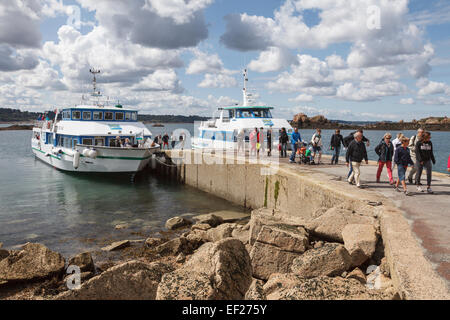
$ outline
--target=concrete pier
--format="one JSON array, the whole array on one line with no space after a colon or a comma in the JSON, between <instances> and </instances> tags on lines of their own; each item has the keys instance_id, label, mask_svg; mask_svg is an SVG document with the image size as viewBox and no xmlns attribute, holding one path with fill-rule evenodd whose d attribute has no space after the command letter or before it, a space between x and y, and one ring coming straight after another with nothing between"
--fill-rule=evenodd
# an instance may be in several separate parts
<instances>
[{"instance_id":1,"label":"concrete pier","mask_svg":"<svg viewBox=\"0 0 450 320\"><path fill-rule=\"evenodd\" d=\"M407 197L395 191L385 180L380 184L374 183L376 170L374 162L362 167L362 179L366 187L360 190L346 182L347 168L343 165L333 166L327 165L311 166L286 163L286 159L262 158L257 162L230 154L218 153L212 154L189 150L182 151L174 150L165 152L168 159L164 161L158 160L155 165L157 172L173 177L184 183L248 208L274 208L283 213L286 219L293 217L307 221L311 220L315 211L341 204L348 209L366 213L379 217L385 254L391 270L391 276L400 295L405 299L449 299L449 270L450 238L448 213L450 206L450 179L442 174L435 174L434 183L435 195L419 194ZM328 158L324 156L323 161L328 162Z\"/></svg>"}]
</instances>

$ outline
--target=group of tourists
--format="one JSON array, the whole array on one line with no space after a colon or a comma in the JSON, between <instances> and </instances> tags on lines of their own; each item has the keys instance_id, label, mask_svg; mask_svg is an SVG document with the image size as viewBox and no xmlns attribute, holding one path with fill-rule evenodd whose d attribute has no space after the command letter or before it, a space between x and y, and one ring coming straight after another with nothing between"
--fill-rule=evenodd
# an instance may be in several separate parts
<instances>
[{"instance_id":1,"label":"group of tourists","mask_svg":"<svg viewBox=\"0 0 450 320\"><path fill-rule=\"evenodd\" d=\"M248 138L250 145L250 156L259 156L267 151L267 156L271 157L272 149L272 130L270 129L264 130L263 126L259 129L255 127L250 133ZM245 151L245 139L246 134L244 129L240 129L236 137L237 141L237 152Z\"/></svg>"},{"instance_id":2,"label":"group of tourists","mask_svg":"<svg viewBox=\"0 0 450 320\"><path fill-rule=\"evenodd\" d=\"M417 186L417 192L424 192L421 181L422 171L426 171L427 178L426 192L432 194L431 184L432 178L432 167L436 162L433 151L433 145L431 141L431 133L421 128L410 139L399 132L394 139L390 133L385 133L379 144L375 146L375 151L378 156L378 165L376 173L376 182L379 183L382 172L386 166L389 182L398 192L402 192L406 195L412 195L408 191L406 181ZM363 161L368 165L368 156L366 147L370 147L370 140L364 134L362 129L353 132L344 138L338 128L332 136L330 142L330 149L333 153L331 159L331 164L338 164L341 148L346 148L345 160L349 170L347 177L347 182L361 188L361 165ZM300 163L320 164L323 147L321 129L317 129L309 143L302 141L299 129L295 127L290 139L292 152L289 161L295 163L296 156L299 155ZM287 145L289 138L284 127L280 133L280 157L287 157ZM397 177L394 182L393 171L397 167ZM450 156L447 170L450 172ZM411 168L407 176L407 167ZM318 159L315 163L316 155L318 153Z\"/></svg>"},{"instance_id":3,"label":"group of tourists","mask_svg":"<svg viewBox=\"0 0 450 320\"><path fill-rule=\"evenodd\" d=\"M184 149L185 137L183 133L177 137L173 131L171 135L169 138L169 134L167 132L162 135L157 135L154 139L152 144L153 146L158 145L159 145L161 150L165 149L167 150L171 149L175 149L176 143L179 142L179 147L182 151ZM169 149L169 141L171 146Z\"/></svg>"},{"instance_id":4,"label":"group of tourists","mask_svg":"<svg viewBox=\"0 0 450 320\"><path fill-rule=\"evenodd\" d=\"M408 167L412 167L407 177L409 184L416 184L418 192L425 192L422 188L421 178L424 167L427 175L427 183L426 192L430 194L434 193L431 188L432 174L432 167L436 162L433 151L433 145L431 141L431 133L420 128L410 139L399 132L394 140L390 133L386 133L380 143L374 148L378 156L378 166L376 174L376 182L379 183L383 168L386 167L390 185L391 183L399 193L403 191L405 195L412 195L407 191L406 178L406 174ZM351 184L356 183L357 187L361 187L360 180L360 165L363 160L368 163L367 153L362 130L358 130L354 135L354 140L349 144L346 154L346 162L352 172L348 175L348 182ZM393 175L393 167L397 166L397 178L394 182ZM400 184L402 185L402 190L398 189Z\"/></svg>"}]
</instances>

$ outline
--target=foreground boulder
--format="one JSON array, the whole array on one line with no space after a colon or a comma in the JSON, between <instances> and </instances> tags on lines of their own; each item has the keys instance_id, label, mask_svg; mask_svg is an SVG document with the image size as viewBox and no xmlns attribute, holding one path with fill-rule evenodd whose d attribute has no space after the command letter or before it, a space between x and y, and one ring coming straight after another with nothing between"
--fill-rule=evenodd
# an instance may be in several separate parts
<instances>
[{"instance_id":1,"label":"foreground boulder","mask_svg":"<svg viewBox=\"0 0 450 320\"><path fill-rule=\"evenodd\" d=\"M90 253L89 252L85 252L77 255L69 259L68 265L75 265L79 267L81 272L94 272L95 270L94 262Z\"/></svg>"},{"instance_id":2,"label":"foreground boulder","mask_svg":"<svg viewBox=\"0 0 450 320\"><path fill-rule=\"evenodd\" d=\"M156 252L163 256L172 255L177 255L183 252L184 253L189 253L193 250L192 249L190 242L184 237L177 237L158 246L155 249Z\"/></svg>"},{"instance_id":3,"label":"foreground boulder","mask_svg":"<svg viewBox=\"0 0 450 320\"><path fill-rule=\"evenodd\" d=\"M245 296L245 300L266 300L266 299L263 288L264 284L264 282L262 281L254 278Z\"/></svg>"},{"instance_id":4,"label":"foreground boulder","mask_svg":"<svg viewBox=\"0 0 450 320\"><path fill-rule=\"evenodd\" d=\"M306 231L293 226L277 224L277 225L269 225L262 226L250 253L253 271L253 276L259 279L267 280L272 273L285 273L289 272L293 261L307 249L308 243L308 235Z\"/></svg>"},{"instance_id":5,"label":"foreground boulder","mask_svg":"<svg viewBox=\"0 0 450 320\"><path fill-rule=\"evenodd\" d=\"M80 286L82 288L66 291L55 298L58 300L150 300L156 298L156 290L163 274L173 271L172 267L166 264L155 262L149 264L134 260L110 268L104 272L92 278Z\"/></svg>"},{"instance_id":6,"label":"foreground boulder","mask_svg":"<svg viewBox=\"0 0 450 320\"><path fill-rule=\"evenodd\" d=\"M346 279L339 277L333 278L324 276L308 279L296 274L291 273L287 274L273 274L263 288L265 294L268 300L358 300L393 299L393 295L385 293L381 291L373 290L369 290L357 280L353 279Z\"/></svg>"},{"instance_id":7,"label":"foreground boulder","mask_svg":"<svg viewBox=\"0 0 450 320\"><path fill-rule=\"evenodd\" d=\"M101 248L102 251L108 251L108 252L122 249L130 246L130 241L128 240L121 240L123 241L118 241L111 244L105 247Z\"/></svg>"},{"instance_id":8,"label":"foreground boulder","mask_svg":"<svg viewBox=\"0 0 450 320\"><path fill-rule=\"evenodd\" d=\"M349 224L344 227L342 234L345 247L351 256L352 258L352 266L359 266L369 259L374 253L376 248L377 240L377 236L375 228L371 225L359 224Z\"/></svg>"},{"instance_id":9,"label":"foreground boulder","mask_svg":"<svg viewBox=\"0 0 450 320\"><path fill-rule=\"evenodd\" d=\"M348 270L351 265L351 257L343 245L336 243L325 243L322 247L311 249L307 251L292 262L291 271L305 278L311 278L321 276L334 276L341 275L343 272Z\"/></svg>"},{"instance_id":10,"label":"foreground boulder","mask_svg":"<svg viewBox=\"0 0 450 320\"><path fill-rule=\"evenodd\" d=\"M65 265L65 260L60 254L52 251L42 244L34 243L26 243L20 251L10 252L10 255L0 261L0 282L15 282L37 280L45 279L62 273Z\"/></svg>"},{"instance_id":11,"label":"foreground boulder","mask_svg":"<svg viewBox=\"0 0 450 320\"><path fill-rule=\"evenodd\" d=\"M9 251L1 248L0 246L0 261L5 258L9 256Z\"/></svg>"},{"instance_id":12,"label":"foreground boulder","mask_svg":"<svg viewBox=\"0 0 450 320\"><path fill-rule=\"evenodd\" d=\"M181 299L184 297L202 297L206 299L243 299L252 280L252 273L249 255L243 243L237 239L227 238L214 243L210 242L206 243L199 248L181 268L163 277L159 285L157 299ZM182 288L183 294L179 295L178 292ZM210 292L212 287L213 293Z\"/></svg>"},{"instance_id":13,"label":"foreground boulder","mask_svg":"<svg viewBox=\"0 0 450 320\"><path fill-rule=\"evenodd\" d=\"M331 208L322 215L306 224L306 228L314 235L319 238L329 241L344 243L342 232L346 225L351 224L366 224L375 226L377 221L372 217L357 214L350 210L338 208Z\"/></svg>"},{"instance_id":14,"label":"foreground boulder","mask_svg":"<svg viewBox=\"0 0 450 320\"><path fill-rule=\"evenodd\" d=\"M192 224L192 222L186 218L180 217L176 216L178 217L174 217L167 220L165 226L168 230L173 230L187 226Z\"/></svg>"}]
</instances>

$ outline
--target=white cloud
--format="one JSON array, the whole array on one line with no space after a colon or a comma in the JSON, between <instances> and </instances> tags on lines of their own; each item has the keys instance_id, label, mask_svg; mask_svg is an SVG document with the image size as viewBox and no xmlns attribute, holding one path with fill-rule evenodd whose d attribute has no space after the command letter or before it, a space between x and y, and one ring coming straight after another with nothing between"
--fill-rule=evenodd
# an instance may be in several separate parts
<instances>
[{"instance_id":1,"label":"white cloud","mask_svg":"<svg viewBox=\"0 0 450 320\"><path fill-rule=\"evenodd\" d=\"M291 99L289 99L289 101L296 102L312 102L314 99L312 95L305 94L301 94L296 97Z\"/></svg>"},{"instance_id":2,"label":"white cloud","mask_svg":"<svg viewBox=\"0 0 450 320\"><path fill-rule=\"evenodd\" d=\"M211 74L207 73L202 81L198 85L199 87L204 88L222 88L233 87L237 86L237 82L235 78L231 76L224 74Z\"/></svg>"},{"instance_id":3,"label":"white cloud","mask_svg":"<svg viewBox=\"0 0 450 320\"><path fill-rule=\"evenodd\" d=\"M327 63L330 68L335 69L343 69L347 67L347 66L346 62L342 59L342 57L335 54L332 55L327 57L326 60Z\"/></svg>"},{"instance_id":4,"label":"white cloud","mask_svg":"<svg viewBox=\"0 0 450 320\"><path fill-rule=\"evenodd\" d=\"M444 83L440 82L436 82L428 80L428 79L423 78L419 80L418 80L416 84L419 88L418 95L421 96L429 95L442 94L450 92L450 86Z\"/></svg>"},{"instance_id":5,"label":"white cloud","mask_svg":"<svg viewBox=\"0 0 450 320\"><path fill-rule=\"evenodd\" d=\"M412 98L404 98L400 100L400 104L406 105L410 105L415 104L415 100Z\"/></svg>"},{"instance_id":6,"label":"white cloud","mask_svg":"<svg viewBox=\"0 0 450 320\"><path fill-rule=\"evenodd\" d=\"M338 87L337 90L336 97L341 98L346 100L357 101L373 101L378 100L382 97L399 95L407 92L407 88L404 84L394 81L387 81L387 82L379 84L361 82L359 86L352 83L346 83Z\"/></svg>"},{"instance_id":7,"label":"white cloud","mask_svg":"<svg viewBox=\"0 0 450 320\"><path fill-rule=\"evenodd\" d=\"M208 54L203 52L199 50L194 50L195 57L190 63L186 70L186 74L190 74L213 73L217 73L224 72L223 62L217 54Z\"/></svg>"},{"instance_id":8,"label":"white cloud","mask_svg":"<svg viewBox=\"0 0 450 320\"><path fill-rule=\"evenodd\" d=\"M173 19L176 23L181 24L189 22L193 18L195 13L207 7L212 4L214 0L191 0L187 1L183 0L146 0L146 4L144 7L145 9L150 10L156 13L162 17L169 17Z\"/></svg>"},{"instance_id":9,"label":"white cloud","mask_svg":"<svg viewBox=\"0 0 450 320\"><path fill-rule=\"evenodd\" d=\"M284 48L274 47L270 47L266 50L261 52L258 58L250 62L248 66L249 69L255 71L263 73L264 72L268 72L279 71L283 69L296 62L295 56L292 55L288 50Z\"/></svg>"}]
</instances>

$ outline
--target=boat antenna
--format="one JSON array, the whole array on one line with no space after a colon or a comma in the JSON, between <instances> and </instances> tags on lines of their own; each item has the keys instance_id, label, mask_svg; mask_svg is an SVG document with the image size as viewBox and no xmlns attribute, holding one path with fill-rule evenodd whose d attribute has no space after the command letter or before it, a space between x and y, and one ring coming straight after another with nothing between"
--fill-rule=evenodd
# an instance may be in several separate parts
<instances>
[{"instance_id":1,"label":"boat antenna","mask_svg":"<svg viewBox=\"0 0 450 320\"><path fill-rule=\"evenodd\" d=\"M243 77L244 77L243 97L243 106L248 106L247 88L248 77L247 74L247 69L244 69Z\"/></svg>"},{"instance_id":2,"label":"boat antenna","mask_svg":"<svg viewBox=\"0 0 450 320\"><path fill-rule=\"evenodd\" d=\"M93 73L93 82L92 80L93 86L93 91L92 96L100 96L100 91L97 92L96 81L96 74L99 74L100 72L100 70L98 69L92 68L88 70L92 75Z\"/></svg>"}]
</instances>

